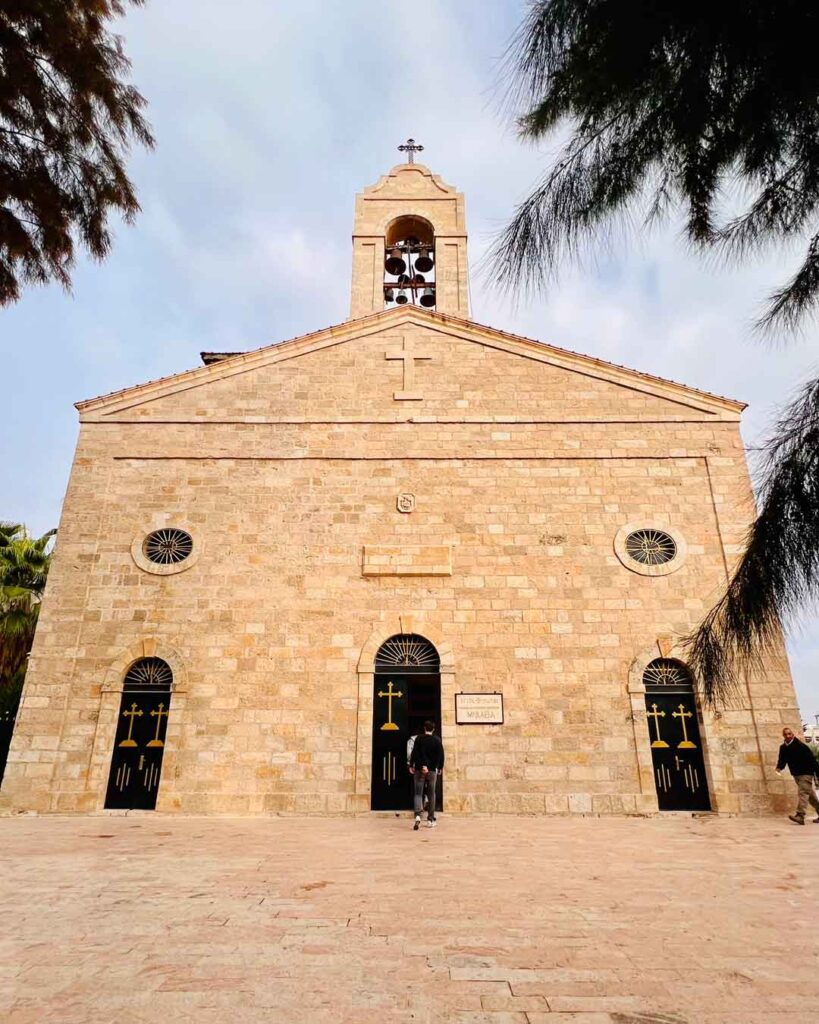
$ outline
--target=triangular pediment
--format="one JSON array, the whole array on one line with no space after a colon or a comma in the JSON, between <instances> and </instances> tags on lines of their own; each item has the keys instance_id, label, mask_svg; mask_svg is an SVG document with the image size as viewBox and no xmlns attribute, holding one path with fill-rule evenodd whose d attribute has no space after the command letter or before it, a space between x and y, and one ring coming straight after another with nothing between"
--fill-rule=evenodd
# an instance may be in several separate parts
<instances>
[{"instance_id":1,"label":"triangular pediment","mask_svg":"<svg viewBox=\"0 0 819 1024\"><path fill-rule=\"evenodd\" d=\"M457 318L412 307L386 311L253 351L230 356L200 368L77 404L83 420L190 422L198 421L289 422L424 419L526 422L738 419L743 404L585 356Z\"/></svg>"}]
</instances>

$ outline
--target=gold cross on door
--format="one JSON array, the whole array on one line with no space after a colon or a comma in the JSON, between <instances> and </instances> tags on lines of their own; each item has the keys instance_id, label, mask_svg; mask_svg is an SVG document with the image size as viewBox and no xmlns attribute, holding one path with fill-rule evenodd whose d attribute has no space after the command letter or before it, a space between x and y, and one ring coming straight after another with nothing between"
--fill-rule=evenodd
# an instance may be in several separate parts
<instances>
[{"instance_id":1,"label":"gold cross on door","mask_svg":"<svg viewBox=\"0 0 819 1024\"><path fill-rule=\"evenodd\" d=\"M136 747L137 743L132 737L133 729L135 718L143 716L143 711L139 709L138 703L132 703L130 711L123 711L122 716L129 720L129 725L127 737L119 743L119 747Z\"/></svg>"},{"instance_id":2,"label":"gold cross on door","mask_svg":"<svg viewBox=\"0 0 819 1024\"><path fill-rule=\"evenodd\" d=\"M646 712L648 719L654 718L656 738L651 744L652 748L667 748L668 744L661 738L659 723L659 719L665 716L665 711L659 711L656 702L651 705L653 710Z\"/></svg>"},{"instance_id":3,"label":"gold cross on door","mask_svg":"<svg viewBox=\"0 0 819 1024\"><path fill-rule=\"evenodd\" d=\"M168 716L168 712L165 708L165 703L160 703L156 709L150 711L150 716L156 718L156 733L153 739L147 743L147 747L160 747L164 746L163 742L160 737L162 722L162 718Z\"/></svg>"},{"instance_id":4,"label":"gold cross on door","mask_svg":"<svg viewBox=\"0 0 819 1024\"><path fill-rule=\"evenodd\" d=\"M388 706L387 719L386 723L381 726L381 731L397 731L399 727L392 720L392 702L394 698L401 698L403 695L402 691L393 691L393 682L389 680L387 692L379 690L377 694L379 698L386 698L388 702Z\"/></svg>"}]
</instances>

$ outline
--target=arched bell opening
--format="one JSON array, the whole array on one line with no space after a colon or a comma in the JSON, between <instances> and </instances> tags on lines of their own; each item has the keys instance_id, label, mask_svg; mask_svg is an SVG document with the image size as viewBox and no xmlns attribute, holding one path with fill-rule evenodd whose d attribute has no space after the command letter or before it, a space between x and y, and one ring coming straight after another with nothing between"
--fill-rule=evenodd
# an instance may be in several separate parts
<instances>
[{"instance_id":1,"label":"arched bell opening","mask_svg":"<svg viewBox=\"0 0 819 1024\"><path fill-rule=\"evenodd\" d=\"M684 662L669 658L655 658L645 667L642 679L645 689L646 712L658 805L661 811L706 811L711 809L697 704L693 680Z\"/></svg>"},{"instance_id":2,"label":"arched bell opening","mask_svg":"<svg viewBox=\"0 0 819 1024\"><path fill-rule=\"evenodd\" d=\"M439 735L441 726L441 691L440 658L435 646L424 637L416 634L396 634L385 641L376 653L373 692L373 708L371 810L410 810L412 806L412 779L407 768L407 748L410 738L415 735L427 720L432 720ZM443 805L442 786L439 780L436 804L439 811Z\"/></svg>"},{"instance_id":3,"label":"arched bell opening","mask_svg":"<svg viewBox=\"0 0 819 1024\"><path fill-rule=\"evenodd\" d=\"M431 223L422 217L409 215L395 219L387 228L384 275L384 308L392 308L408 304L418 305L434 310L436 302L435 253L434 231Z\"/></svg>"},{"instance_id":4,"label":"arched bell opening","mask_svg":"<svg viewBox=\"0 0 819 1024\"><path fill-rule=\"evenodd\" d=\"M406 215L397 218L391 222L386 231L386 240L387 248L409 238L415 237L419 243L431 247L434 243L434 231L432 223L422 217L415 215Z\"/></svg>"},{"instance_id":5,"label":"arched bell opening","mask_svg":"<svg viewBox=\"0 0 819 1024\"><path fill-rule=\"evenodd\" d=\"M156 803L164 752L174 674L167 662L157 657L144 657L132 663L124 677L105 803L106 809L131 809L154 810Z\"/></svg>"}]
</instances>

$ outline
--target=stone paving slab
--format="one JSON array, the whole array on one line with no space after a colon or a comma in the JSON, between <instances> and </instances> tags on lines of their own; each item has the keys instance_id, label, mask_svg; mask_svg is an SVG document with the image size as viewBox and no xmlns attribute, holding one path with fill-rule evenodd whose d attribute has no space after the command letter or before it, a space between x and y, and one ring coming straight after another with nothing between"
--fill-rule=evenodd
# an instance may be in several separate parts
<instances>
[{"instance_id":1,"label":"stone paving slab","mask_svg":"<svg viewBox=\"0 0 819 1024\"><path fill-rule=\"evenodd\" d=\"M813 1014L819 992L815 883L819 854L819 826L796 828L786 821L679 817L648 818L441 818L438 829L413 833L407 817L208 819L146 815L0 818L0 1020L12 1024L161 1024L173 1022L264 1024L562 1024L797 1024Z\"/></svg>"}]
</instances>

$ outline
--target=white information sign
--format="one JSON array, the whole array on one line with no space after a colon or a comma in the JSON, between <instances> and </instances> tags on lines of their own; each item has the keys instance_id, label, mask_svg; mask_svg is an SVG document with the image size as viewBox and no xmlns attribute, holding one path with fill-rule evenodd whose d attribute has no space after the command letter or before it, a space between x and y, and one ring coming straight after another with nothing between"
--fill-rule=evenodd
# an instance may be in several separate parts
<instances>
[{"instance_id":1,"label":"white information sign","mask_svg":"<svg viewBox=\"0 0 819 1024\"><path fill-rule=\"evenodd\" d=\"M502 693L455 693L456 724L503 724L504 718Z\"/></svg>"}]
</instances>

